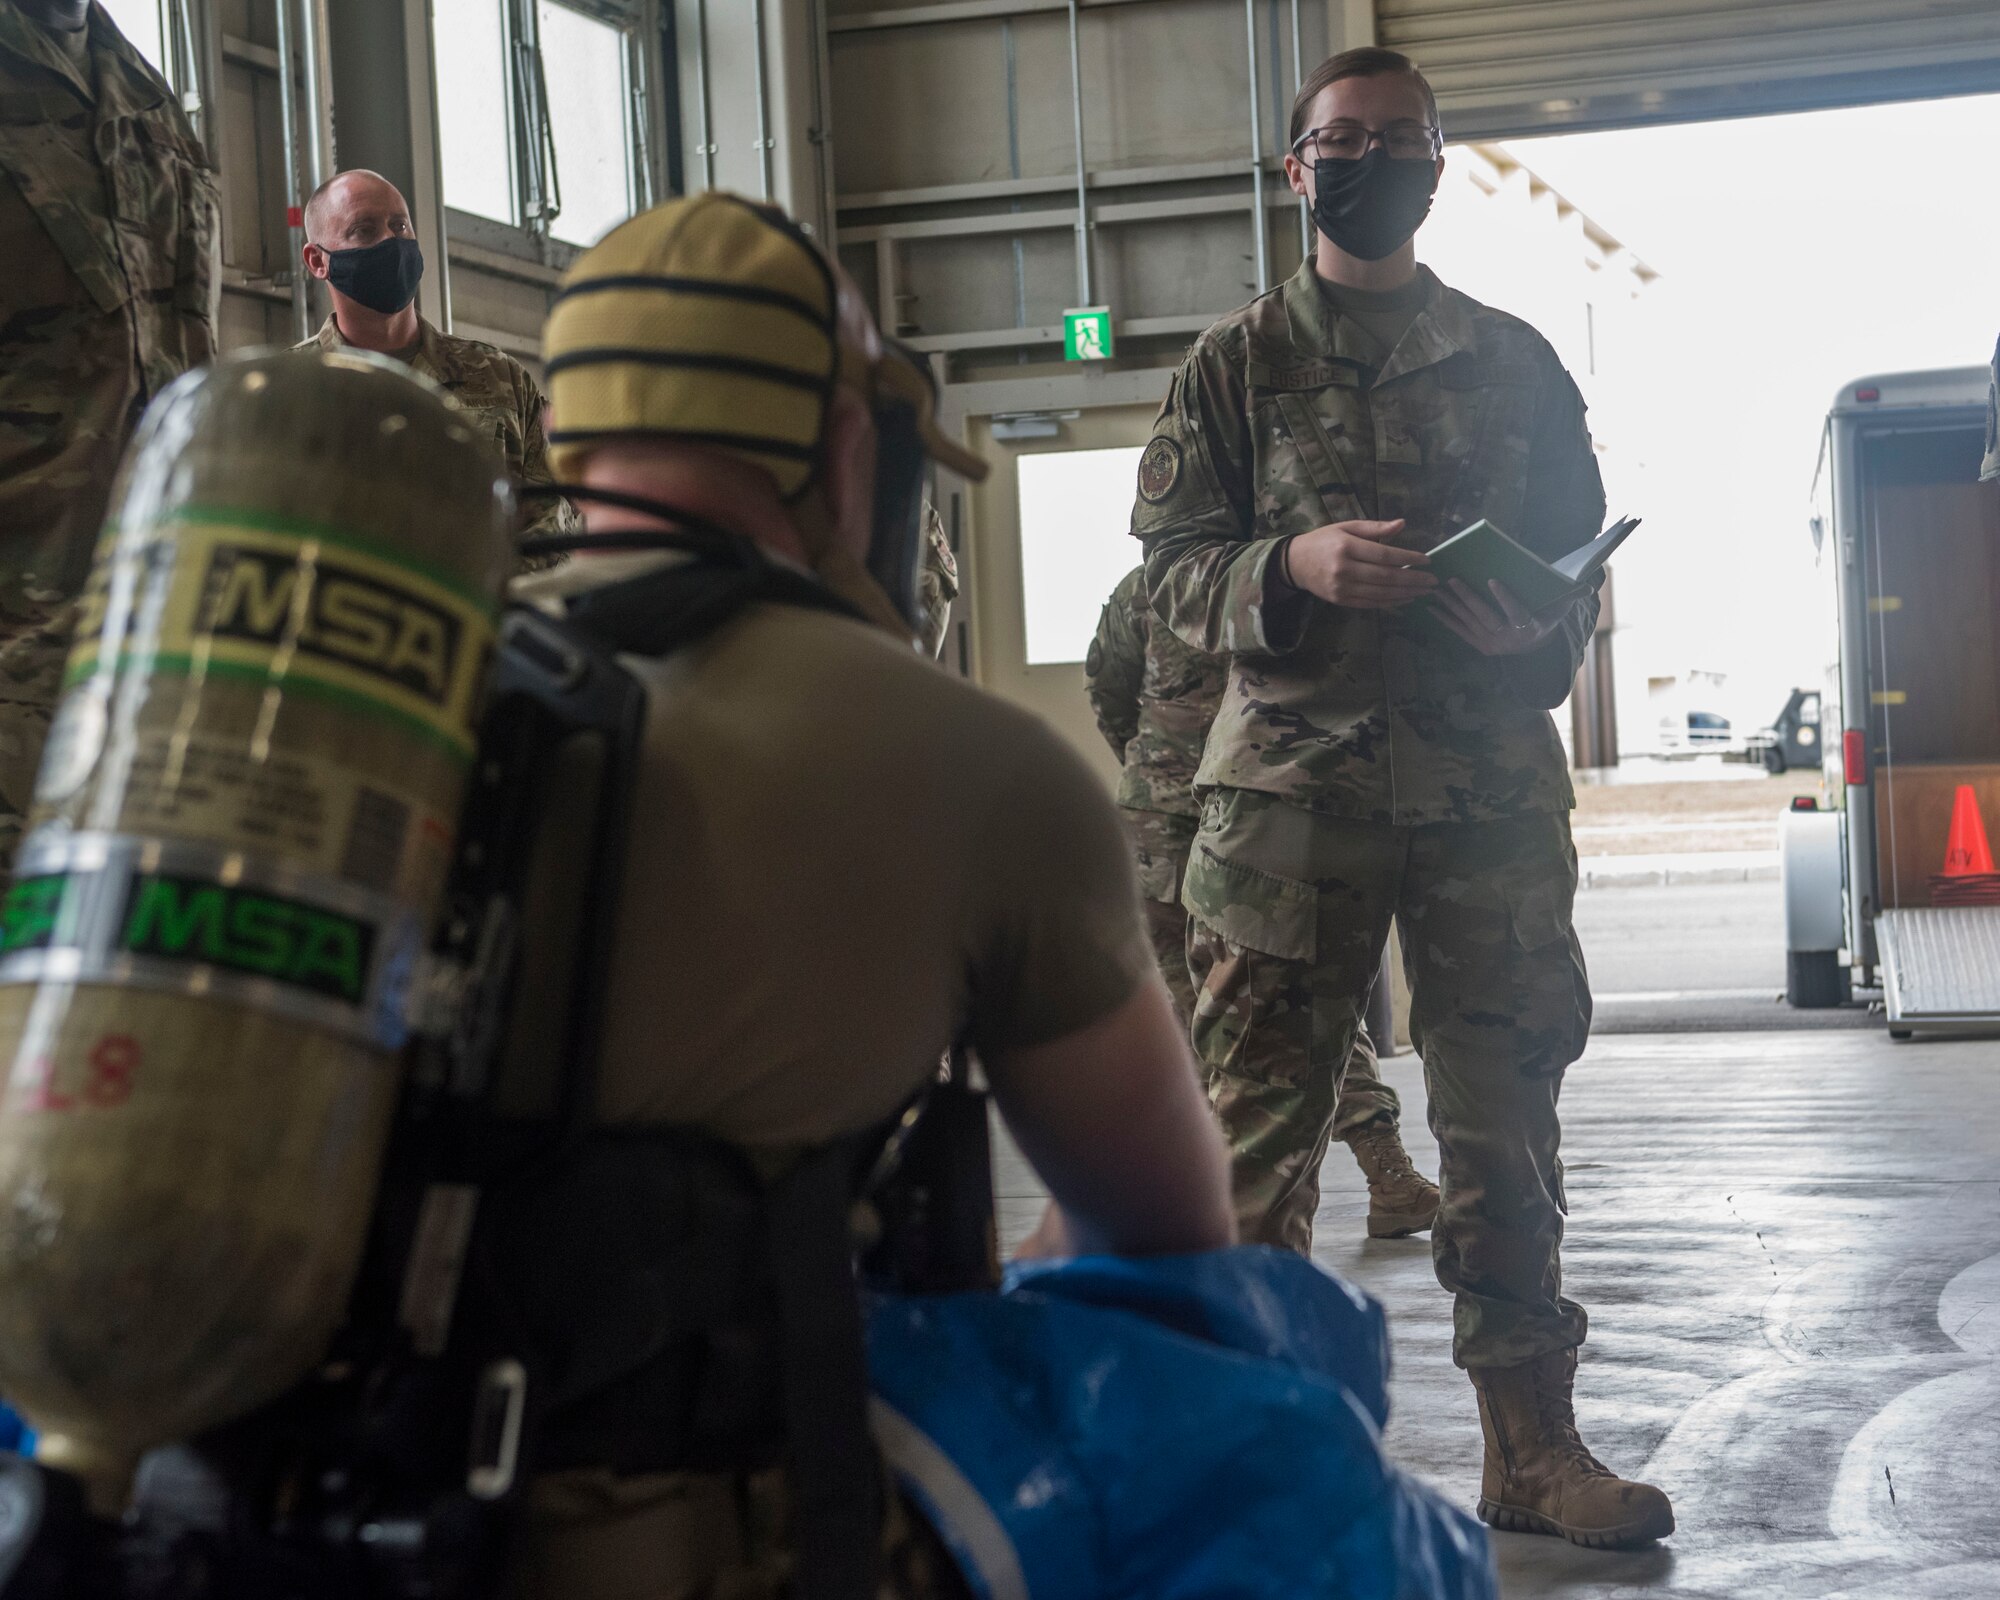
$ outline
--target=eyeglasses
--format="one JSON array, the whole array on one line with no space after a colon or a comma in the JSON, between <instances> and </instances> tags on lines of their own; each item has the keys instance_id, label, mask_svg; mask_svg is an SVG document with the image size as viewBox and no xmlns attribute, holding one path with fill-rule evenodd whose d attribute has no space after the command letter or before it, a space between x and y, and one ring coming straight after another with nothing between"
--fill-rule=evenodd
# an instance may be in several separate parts
<instances>
[{"instance_id":1,"label":"eyeglasses","mask_svg":"<svg viewBox=\"0 0 2000 1600\"><path fill-rule=\"evenodd\" d=\"M1413 119L1397 120L1378 130L1350 121L1335 122L1309 131L1294 144L1293 153L1302 163L1314 160L1359 160L1378 137L1391 159L1435 159L1441 145L1440 129Z\"/></svg>"}]
</instances>

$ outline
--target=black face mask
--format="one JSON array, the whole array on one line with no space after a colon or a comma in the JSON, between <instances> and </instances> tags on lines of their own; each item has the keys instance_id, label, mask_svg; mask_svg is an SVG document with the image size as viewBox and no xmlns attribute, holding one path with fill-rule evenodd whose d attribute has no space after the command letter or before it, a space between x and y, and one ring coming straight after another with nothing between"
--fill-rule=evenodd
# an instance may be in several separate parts
<instances>
[{"instance_id":1,"label":"black face mask","mask_svg":"<svg viewBox=\"0 0 2000 1600\"><path fill-rule=\"evenodd\" d=\"M391 236L371 246L327 252L329 285L358 304L384 315L393 315L411 304L424 271L424 257L415 239Z\"/></svg>"},{"instance_id":2,"label":"black face mask","mask_svg":"<svg viewBox=\"0 0 2000 1600\"><path fill-rule=\"evenodd\" d=\"M1315 164L1313 217L1316 227L1337 247L1360 260L1375 261L1391 255L1412 237L1430 211L1437 181L1436 164L1432 160L1394 159L1377 147L1356 160L1321 160Z\"/></svg>"}]
</instances>

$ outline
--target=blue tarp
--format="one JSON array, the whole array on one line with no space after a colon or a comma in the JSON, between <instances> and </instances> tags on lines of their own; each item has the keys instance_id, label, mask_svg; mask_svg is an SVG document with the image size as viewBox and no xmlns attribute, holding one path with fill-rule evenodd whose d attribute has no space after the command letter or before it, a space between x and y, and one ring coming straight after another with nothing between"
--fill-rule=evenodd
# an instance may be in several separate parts
<instances>
[{"instance_id":1,"label":"blue tarp","mask_svg":"<svg viewBox=\"0 0 2000 1600\"><path fill-rule=\"evenodd\" d=\"M905 1442L888 1450L900 1477L933 1517L985 1600L1488 1600L1498 1592L1485 1529L1384 1459L1379 1432L1387 1416L1388 1346L1381 1308L1371 1298L1289 1252L1245 1248L1186 1257L1017 1264L1002 1294L879 1297L869 1311L876 1396Z\"/></svg>"}]
</instances>

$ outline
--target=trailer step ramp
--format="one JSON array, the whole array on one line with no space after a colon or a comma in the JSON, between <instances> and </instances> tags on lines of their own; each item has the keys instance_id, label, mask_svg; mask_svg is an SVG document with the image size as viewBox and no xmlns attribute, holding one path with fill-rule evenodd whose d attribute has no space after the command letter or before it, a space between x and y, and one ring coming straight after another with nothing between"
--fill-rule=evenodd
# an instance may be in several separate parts
<instances>
[{"instance_id":1,"label":"trailer step ramp","mask_svg":"<svg viewBox=\"0 0 2000 1600\"><path fill-rule=\"evenodd\" d=\"M2000 907L1984 906L1895 910L1880 914L1875 925L1883 968L1886 1015L1891 1028L2000 1028Z\"/></svg>"}]
</instances>

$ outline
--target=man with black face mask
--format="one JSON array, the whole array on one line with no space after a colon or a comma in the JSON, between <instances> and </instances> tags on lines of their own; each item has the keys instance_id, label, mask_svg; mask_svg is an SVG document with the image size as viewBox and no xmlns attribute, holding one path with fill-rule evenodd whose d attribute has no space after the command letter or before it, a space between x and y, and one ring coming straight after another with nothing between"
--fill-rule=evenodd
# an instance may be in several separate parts
<instances>
[{"instance_id":1,"label":"man with black face mask","mask_svg":"<svg viewBox=\"0 0 2000 1600\"><path fill-rule=\"evenodd\" d=\"M516 480L532 485L550 482L543 420L544 398L534 378L519 361L489 345L440 332L421 317L414 301L426 265L404 197L392 184L375 172L357 169L338 174L315 191L305 210L305 270L327 285L333 312L309 345L330 350L351 347L394 356L451 393L490 434ZM523 538L571 533L581 526L576 512L565 500L532 500Z\"/></svg>"},{"instance_id":2,"label":"man with black face mask","mask_svg":"<svg viewBox=\"0 0 2000 1600\"><path fill-rule=\"evenodd\" d=\"M1595 592L1534 615L1504 590L1438 584L1423 553L1482 516L1550 560L1596 536L1606 507L1579 391L1546 341L1524 323L1447 288L1417 263L1415 241L1443 169L1435 97L1409 58L1373 47L1337 54L1308 76L1294 104L1287 173L1317 222L1316 250L1294 279L1208 329L1178 372L1139 469L1134 519L1152 608L1194 649L1230 657L1229 680L1194 783L1205 802L1183 890L1197 1003L1192 1032L1232 1154L1237 1221L1245 1238L1307 1251L1339 1081L1392 920L1399 924L1439 1156L1442 1199L1432 1233L1437 1274L1455 1298L1455 1358L1473 1380L1487 1447L1479 1513L1495 1526L1618 1548L1672 1532L1667 1496L1609 1473L1578 1439L1570 1394L1586 1315L1559 1291L1564 1204L1557 1093L1588 1035L1591 996L1570 915L1576 879L1566 759L1549 713L1565 699L1598 612Z\"/></svg>"}]
</instances>

